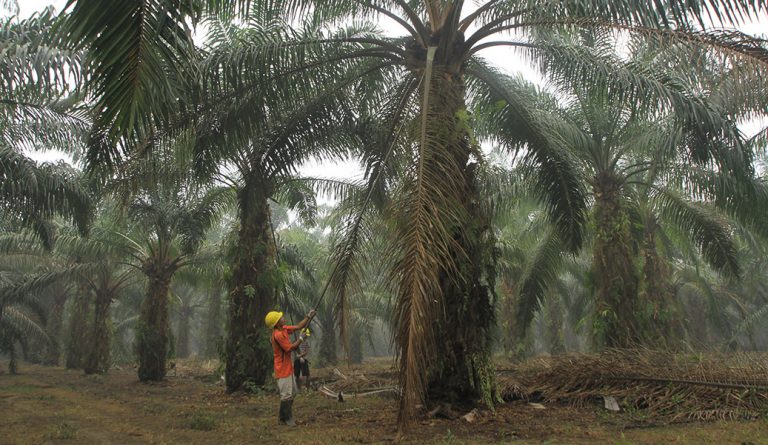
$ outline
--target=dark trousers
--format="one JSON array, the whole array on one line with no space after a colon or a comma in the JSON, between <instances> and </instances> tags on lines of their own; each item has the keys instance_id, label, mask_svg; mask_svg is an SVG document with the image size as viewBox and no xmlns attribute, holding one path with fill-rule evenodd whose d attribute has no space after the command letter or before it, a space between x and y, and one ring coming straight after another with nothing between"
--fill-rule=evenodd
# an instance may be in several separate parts
<instances>
[{"instance_id":1,"label":"dark trousers","mask_svg":"<svg viewBox=\"0 0 768 445\"><path fill-rule=\"evenodd\" d=\"M310 375L309 365L309 361L305 359L303 365L298 357L294 361L294 375L297 379L302 376L309 377Z\"/></svg>"}]
</instances>

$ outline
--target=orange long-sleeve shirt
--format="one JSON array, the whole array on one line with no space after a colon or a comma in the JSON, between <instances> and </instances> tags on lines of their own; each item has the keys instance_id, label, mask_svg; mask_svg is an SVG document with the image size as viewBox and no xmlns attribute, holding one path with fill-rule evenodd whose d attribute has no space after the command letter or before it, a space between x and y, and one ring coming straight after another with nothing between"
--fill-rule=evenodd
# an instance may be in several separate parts
<instances>
[{"instance_id":1,"label":"orange long-sleeve shirt","mask_svg":"<svg viewBox=\"0 0 768 445\"><path fill-rule=\"evenodd\" d=\"M279 328L275 328L272 333L271 342L273 347L274 357L274 364L275 378L278 379L288 377L293 374L293 365L291 357L292 345L289 335L297 329L295 326L286 326Z\"/></svg>"}]
</instances>

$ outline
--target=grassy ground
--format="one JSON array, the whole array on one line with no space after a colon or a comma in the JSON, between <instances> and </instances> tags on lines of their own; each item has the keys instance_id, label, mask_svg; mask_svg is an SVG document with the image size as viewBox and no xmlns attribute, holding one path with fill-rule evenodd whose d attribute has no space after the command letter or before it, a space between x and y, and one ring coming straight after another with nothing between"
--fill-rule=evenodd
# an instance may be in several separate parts
<instances>
[{"instance_id":1,"label":"grassy ground","mask_svg":"<svg viewBox=\"0 0 768 445\"><path fill-rule=\"evenodd\" d=\"M180 366L165 382L158 384L140 384L133 369L113 370L106 376L87 376L75 371L22 364L21 375L0 374L0 443L5 444L225 444L265 443L282 444L386 443L396 440L396 400L374 396L337 402L315 392L299 396L293 408L300 427L294 429L276 426L278 398L274 393L226 395L221 384L208 374L212 366ZM622 414L611 414L598 407L576 409L550 405L543 410L521 402L501 406L495 414L483 413L477 422L470 424L462 420L428 419L417 421L414 428L402 441L406 443L522 443L575 444L590 443L613 444L709 443L726 444L768 444L768 421L695 423L651 426L635 424ZM386 368L388 363L379 362L365 368L366 372ZM317 372L321 379L331 375L329 370ZM0 369L7 369L7 364L0 360Z\"/></svg>"}]
</instances>

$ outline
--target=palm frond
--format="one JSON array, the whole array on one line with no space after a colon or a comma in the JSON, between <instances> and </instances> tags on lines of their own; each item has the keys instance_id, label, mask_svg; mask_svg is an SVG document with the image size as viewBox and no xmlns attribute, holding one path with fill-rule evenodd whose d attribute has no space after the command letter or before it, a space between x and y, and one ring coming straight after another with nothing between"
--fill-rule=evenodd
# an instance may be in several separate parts
<instances>
[{"instance_id":1,"label":"palm frond","mask_svg":"<svg viewBox=\"0 0 768 445\"><path fill-rule=\"evenodd\" d=\"M26 340L30 338L35 338L47 344L50 340L43 325L36 321L28 314L16 307L11 306L5 307L3 311L0 311L0 324L4 328L3 331L12 335L14 340Z\"/></svg>"},{"instance_id":2,"label":"palm frond","mask_svg":"<svg viewBox=\"0 0 768 445\"><path fill-rule=\"evenodd\" d=\"M563 259L563 247L556 233L550 231L543 237L533 249L532 253L527 259L517 286L517 311L516 315L518 332L512 334L522 339L548 289L558 277L559 267Z\"/></svg>"},{"instance_id":3,"label":"palm frond","mask_svg":"<svg viewBox=\"0 0 768 445\"><path fill-rule=\"evenodd\" d=\"M315 193L309 183L299 180L285 181L275 197L276 201L280 202L290 209L294 210L298 212L298 216L303 223L311 227L315 224L315 220L317 213L317 203Z\"/></svg>"},{"instance_id":4,"label":"palm frond","mask_svg":"<svg viewBox=\"0 0 768 445\"><path fill-rule=\"evenodd\" d=\"M689 180L686 184L690 193L695 199L713 200L715 205L730 215L738 221L763 236L768 236L768 221L764 218L765 212L768 207L768 183L763 179L758 178L736 177L699 168L691 168L687 166L686 170Z\"/></svg>"},{"instance_id":5,"label":"palm frond","mask_svg":"<svg viewBox=\"0 0 768 445\"><path fill-rule=\"evenodd\" d=\"M63 35L81 47L89 48L87 64L92 81L91 92L98 100L96 107L100 127L107 128L112 140L149 128L153 117L168 113L182 95L184 82L189 79L188 74L182 74L182 68L189 74L194 68L186 62L194 59L191 32L187 24L198 16L195 2L150 0L127 2L117 0L105 2L98 0L69 0L65 8L70 13L62 29Z\"/></svg>"},{"instance_id":6,"label":"palm frond","mask_svg":"<svg viewBox=\"0 0 768 445\"><path fill-rule=\"evenodd\" d=\"M236 200L236 195L232 189L228 187L220 187L208 190L200 197L194 200L191 204L188 212L181 212L176 228L180 234L182 247L183 251L189 253L195 251L203 240L207 232L219 219L225 211L234 207Z\"/></svg>"},{"instance_id":7,"label":"palm frond","mask_svg":"<svg viewBox=\"0 0 768 445\"><path fill-rule=\"evenodd\" d=\"M0 201L10 215L16 215L22 222L35 223L57 214L64 216L73 221L82 232L86 232L91 214L91 201L76 179L74 171L66 166L49 164L39 166L32 160L0 144Z\"/></svg>"},{"instance_id":8,"label":"palm frond","mask_svg":"<svg viewBox=\"0 0 768 445\"><path fill-rule=\"evenodd\" d=\"M69 281L73 281L78 277L93 271L95 268L93 264L75 264L68 267L57 270L47 271L39 273L27 274L16 279L12 282L0 288L0 307L17 304L34 302L36 298L34 294L54 284Z\"/></svg>"},{"instance_id":9,"label":"palm frond","mask_svg":"<svg viewBox=\"0 0 768 445\"><path fill-rule=\"evenodd\" d=\"M5 10L11 13L9 14L11 15L17 15L19 12L19 8L18 1L16 0L4 0L0 1L0 10Z\"/></svg>"},{"instance_id":10,"label":"palm frond","mask_svg":"<svg viewBox=\"0 0 768 445\"><path fill-rule=\"evenodd\" d=\"M740 267L738 263L737 250L729 228L724 218L716 213L713 208L708 208L704 205L685 200L679 194L667 189L659 189L656 198L661 206L660 212L664 217L668 218L690 236L692 240L701 251L705 259L715 268L736 277L740 276Z\"/></svg>"},{"instance_id":11,"label":"palm frond","mask_svg":"<svg viewBox=\"0 0 768 445\"><path fill-rule=\"evenodd\" d=\"M695 30L694 22L702 28L707 28L710 23L729 24L739 24L751 18L755 18L766 9L765 5L748 0L730 1L671 1L663 3L650 2L588 0L551 1L537 2L532 0L518 1L500 1L491 8L480 15L480 32L491 33L519 23L542 21L593 20L616 26L635 26L659 29L680 29L688 31Z\"/></svg>"},{"instance_id":12,"label":"palm frond","mask_svg":"<svg viewBox=\"0 0 768 445\"><path fill-rule=\"evenodd\" d=\"M560 232L561 239L573 250L577 249L582 241L582 232L585 225L586 194L573 162L565 148L557 145L550 137L539 121L532 115L534 100L530 96L530 89L516 80L502 74L482 62L476 61L467 71L479 80L476 88L486 104L493 104L498 108L482 110L497 123L496 137L503 141L509 150L515 150L522 146L527 148L526 156L527 162L536 167L535 186Z\"/></svg>"}]
</instances>

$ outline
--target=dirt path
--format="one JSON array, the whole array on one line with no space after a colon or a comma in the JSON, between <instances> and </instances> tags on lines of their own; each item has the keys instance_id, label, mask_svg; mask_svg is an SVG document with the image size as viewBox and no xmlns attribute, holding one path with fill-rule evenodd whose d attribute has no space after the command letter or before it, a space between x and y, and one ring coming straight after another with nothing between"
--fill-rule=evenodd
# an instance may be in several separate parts
<instances>
[{"instance_id":1,"label":"dirt path","mask_svg":"<svg viewBox=\"0 0 768 445\"><path fill-rule=\"evenodd\" d=\"M277 427L275 419L278 399L274 394L226 395L218 382L191 377L171 377L161 384L149 385L138 383L133 370L114 370L105 376L85 376L80 372L24 364L19 375L0 374L0 444L38 444L45 443L82 444L250 444L255 443L288 444L383 443L395 441L395 400L376 397L353 399L340 403L315 393L303 395L296 401L295 412L300 428ZM579 409L550 406L542 410L524 403L501 406L495 414L485 413L474 425L458 420L435 419L418 422L413 432L404 439L405 443L522 443L579 444L583 443L642 444L675 443L768 444L768 421L699 423L641 428L623 416L610 414L598 408Z\"/></svg>"}]
</instances>

